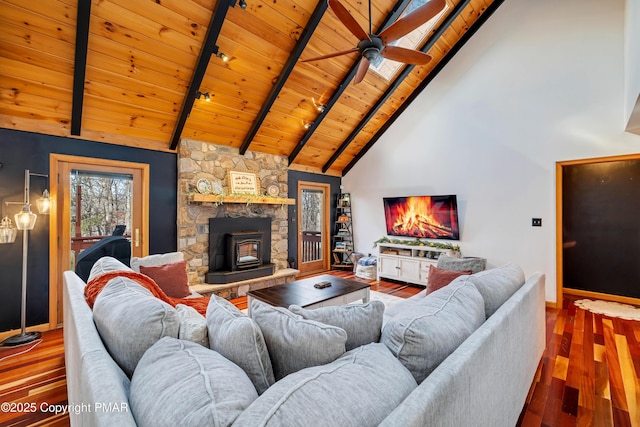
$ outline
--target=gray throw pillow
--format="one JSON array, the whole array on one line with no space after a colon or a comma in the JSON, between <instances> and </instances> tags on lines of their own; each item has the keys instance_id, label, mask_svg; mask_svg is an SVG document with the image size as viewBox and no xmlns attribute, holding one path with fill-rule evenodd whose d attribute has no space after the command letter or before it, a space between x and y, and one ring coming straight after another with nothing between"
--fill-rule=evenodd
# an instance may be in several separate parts
<instances>
[{"instance_id":1,"label":"gray throw pillow","mask_svg":"<svg viewBox=\"0 0 640 427\"><path fill-rule=\"evenodd\" d=\"M226 299L212 295L208 306L206 319L208 331L210 347L243 369L254 385L260 395L275 382L271 361L261 329L254 320L248 317Z\"/></svg>"},{"instance_id":2,"label":"gray throw pillow","mask_svg":"<svg viewBox=\"0 0 640 427\"><path fill-rule=\"evenodd\" d=\"M314 426L318 425L335 426L376 426L404 400L417 386L413 377L383 344L373 343L352 350L330 364L305 369L292 374L278 382L249 406L237 419L233 426Z\"/></svg>"},{"instance_id":3,"label":"gray throw pillow","mask_svg":"<svg viewBox=\"0 0 640 427\"><path fill-rule=\"evenodd\" d=\"M469 276L468 280L472 282L477 288L484 300L485 304L485 313L487 318L490 316L525 283L525 276L521 267L515 264L510 263L503 266L488 270Z\"/></svg>"},{"instance_id":4,"label":"gray throw pillow","mask_svg":"<svg viewBox=\"0 0 640 427\"><path fill-rule=\"evenodd\" d=\"M206 426L230 426L241 412L247 408L258 396L253 385L242 369L216 352L192 342L166 337L159 341L146 352L138 365L131 380L130 397L131 409L138 425L143 427Z\"/></svg>"},{"instance_id":5,"label":"gray throw pillow","mask_svg":"<svg viewBox=\"0 0 640 427\"><path fill-rule=\"evenodd\" d=\"M206 319L196 310L193 307L181 304L177 304L175 307L179 317L179 329L178 338L184 340L192 341L208 348L209 348L209 343Z\"/></svg>"},{"instance_id":6,"label":"gray throw pillow","mask_svg":"<svg viewBox=\"0 0 640 427\"><path fill-rule=\"evenodd\" d=\"M124 277L116 277L108 282L96 299L93 309L93 318L97 329L108 351L114 360L130 378L138 362L146 350L160 339L166 336L177 338L179 330L179 318L176 310L170 305L155 297L146 289L134 281Z\"/></svg>"},{"instance_id":7,"label":"gray throw pillow","mask_svg":"<svg viewBox=\"0 0 640 427\"><path fill-rule=\"evenodd\" d=\"M251 315L262 331L271 359L276 382L289 374L308 367L330 363L344 353L347 334L343 329L311 320L306 320L282 307L274 307L254 299L251 306Z\"/></svg>"},{"instance_id":8,"label":"gray throw pillow","mask_svg":"<svg viewBox=\"0 0 640 427\"><path fill-rule=\"evenodd\" d=\"M438 259L436 267L444 270L461 271L465 271L470 270L475 273L485 270L486 266L486 259L473 257L471 258L458 258L449 256L442 253Z\"/></svg>"},{"instance_id":9,"label":"gray throw pillow","mask_svg":"<svg viewBox=\"0 0 640 427\"><path fill-rule=\"evenodd\" d=\"M289 310L294 313L301 315L304 319L316 321L341 328L345 330L347 334L346 349L348 351L360 346L371 343L379 342L384 314L385 306L381 301L371 301L364 304L351 304L339 306L325 307L314 309L305 309L296 305L289 306Z\"/></svg>"},{"instance_id":10,"label":"gray throw pillow","mask_svg":"<svg viewBox=\"0 0 640 427\"><path fill-rule=\"evenodd\" d=\"M381 340L413 375L416 381L420 383L445 359L485 321L484 300L474 285L466 279L470 276L461 276L448 285L428 295L390 319L383 328Z\"/></svg>"}]
</instances>

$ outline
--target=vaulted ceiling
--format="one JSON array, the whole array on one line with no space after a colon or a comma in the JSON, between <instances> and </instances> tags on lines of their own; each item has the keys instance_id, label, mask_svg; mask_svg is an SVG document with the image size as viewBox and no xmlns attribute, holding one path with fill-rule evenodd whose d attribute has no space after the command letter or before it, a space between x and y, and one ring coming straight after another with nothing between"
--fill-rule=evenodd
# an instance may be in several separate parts
<instances>
[{"instance_id":1,"label":"vaulted ceiling","mask_svg":"<svg viewBox=\"0 0 640 427\"><path fill-rule=\"evenodd\" d=\"M346 173L494 11L503 0L446 0L447 8L418 47L434 58L426 65L403 65L389 81L370 70L359 84L352 83L360 57L358 52L308 63L303 60L353 48L359 42L322 0L0 0L0 127L165 151L175 151L181 137L239 148L240 152L255 150L289 157L290 168L337 175ZM394 22L406 8L410 0L339 0L368 33L369 9L373 35Z\"/></svg>"}]
</instances>

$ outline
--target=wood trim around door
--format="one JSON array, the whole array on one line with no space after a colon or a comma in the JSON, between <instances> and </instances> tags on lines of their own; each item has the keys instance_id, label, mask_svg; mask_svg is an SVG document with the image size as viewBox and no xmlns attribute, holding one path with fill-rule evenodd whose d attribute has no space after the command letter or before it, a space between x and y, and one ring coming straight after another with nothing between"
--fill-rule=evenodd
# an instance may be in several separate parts
<instances>
[{"instance_id":1,"label":"wood trim around door","mask_svg":"<svg viewBox=\"0 0 640 427\"><path fill-rule=\"evenodd\" d=\"M298 205L297 208L297 223L298 245L297 249L298 265L298 269L301 269L302 263L302 221L301 217L302 213L302 209L300 204L302 200L302 189L319 190L323 191L323 222L322 227L323 241L322 252L323 260L322 269L316 271L300 274L312 274L330 270L331 257L331 186L327 183L323 183L307 181L298 181L297 196Z\"/></svg>"},{"instance_id":2,"label":"wood trim around door","mask_svg":"<svg viewBox=\"0 0 640 427\"><path fill-rule=\"evenodd\" d=\"M625 155L584 159L556 162L556 308L562 308L564 288L563 277L563 235L562 231L563 225L563 168L569 166L619 161L640 160L640 154ZM584 293L567 289L567 293L580 295L584 295ZM611 296L607 299L614 301L621 301L621 297Z\"/></svg>"},{"instance_id":3,"label":"wood trim around door","mask_svg":"<svg viewBox=\"0 0 640 427\"><path fill-rule=\"evenodd\" d=\"M63 220L65 216L61 210L70 203L69 195L64 194L60 186L60 173L70 164L76 167L85 167L90 170L119 173L124 169L128 169L140 174L141 182L141 187L138 194L133 197L141 197L140 227L142 236L140 252L141 256L148 255L149 215L150 168L148 164L67 155L57 154L50 154L50 196L51 200L50 221L50 235L49 246L50 250L49 265L49 329L55 329L62 323L62 311L58 309L62 296L61 292L62 286L62 272L69 269L68 265L63 265L69 259L59 252L60 242L60 236L64 234L65 227L70 236L69 223L65 224Z\"/></svg>"}]
</instances>

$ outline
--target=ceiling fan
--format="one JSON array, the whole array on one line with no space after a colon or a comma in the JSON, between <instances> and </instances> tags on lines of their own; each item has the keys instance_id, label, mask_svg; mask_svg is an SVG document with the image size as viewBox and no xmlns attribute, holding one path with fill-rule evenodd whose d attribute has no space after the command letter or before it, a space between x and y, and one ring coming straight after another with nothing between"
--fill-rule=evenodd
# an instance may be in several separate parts
<instances>
[{"instance_id":1,"label":"ceiling fan","mask_svg":"<svg viewBox=\"0 0 640 427\"><path fill-rule=\"evenodd\" d=\"M390 44L424 24L439 13L446 5L445 0L431 0L419 7L413 12L396 21L378 34L372 34L371 5L371 0L369 0L369 34L364 30L346 8L337 0L328 0L328 5L337 17L350 32L360 40L356 47L349 50L337 52L301 61L307 62L330 58L357 52L362 56L354 79L354 84L361 82L368 71L370 63L379 57L410 64L424 65L431 60L431 56L423 52L390 45Z\"/></svg>"}]
</instances>

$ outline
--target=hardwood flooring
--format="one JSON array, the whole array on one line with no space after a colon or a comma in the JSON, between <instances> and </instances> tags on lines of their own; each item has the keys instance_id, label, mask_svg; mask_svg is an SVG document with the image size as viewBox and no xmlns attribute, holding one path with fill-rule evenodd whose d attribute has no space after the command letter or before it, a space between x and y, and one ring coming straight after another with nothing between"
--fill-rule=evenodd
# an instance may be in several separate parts
<instances>
[{"instance_id":1,"label":"hardwood flooring","mask_svg":"<svg viewBox=\"0 0 640 427\"><path fill-rule=\"evenodd\" d=\"M547 346L517 427L611 426L615 427L640 426L640 322L617 319L594 314L575 307L570 296L565 296L565 307L561 309L547 308ZM9 409L28 409L22 411L0 410L0 426L69 426L68 415L41 411L47 405L63 405L67 403L62 328L44 333L40 344L23 354L11 355L26 350L31 346L16 348L0 348L0 403L9 403ZM386 281L370 281L373 290L407 298L419 292L422 288ZM347 271L332 271L337 276L362 281ZM246 308L246 297L232 300L240 308ZM35 406L36 412L30 411Z\"/></svg>"}]
</instances>

